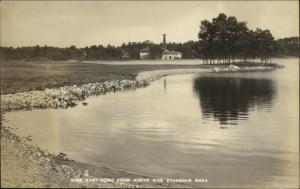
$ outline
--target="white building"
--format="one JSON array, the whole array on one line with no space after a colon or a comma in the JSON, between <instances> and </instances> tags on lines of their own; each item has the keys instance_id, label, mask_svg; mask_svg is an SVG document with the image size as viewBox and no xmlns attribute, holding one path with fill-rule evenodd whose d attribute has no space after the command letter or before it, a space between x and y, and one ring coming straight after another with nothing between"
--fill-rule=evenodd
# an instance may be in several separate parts
<instances>
[{"instance_id":1,"label":"white building","mask_svg":"<svg viewBox=\"0 0 300 189\"><path fill-rule=\"evenodd\" d=\"M162 54L162 60L168 60L181 59L182 57L182 53L181 53L177 51L170 51L166 49Z\"/></svg>"},{"instance_id":2,"label":"white building","mask_svg":"<svg viewBox=\"0 0 300 189\"><path fill-rule=\"evenodd\" d=\"M170 51L167 49L166 40L166 34L163 34L163 47L162 58L161 56L162 60L168 60L181 59L182 57L182 53L181 53L177 51Z\"/></svg>"},{"instance_id":3,"label":"white building","mask_svg":"<svg viewBox=\"0 0 300 189\"><path fill-rule=\"evenodd\" d=\"M145 48L139 51L140 59L149 59L150 57L150 48L148 47Z\"/></svg>"}]
</instances>

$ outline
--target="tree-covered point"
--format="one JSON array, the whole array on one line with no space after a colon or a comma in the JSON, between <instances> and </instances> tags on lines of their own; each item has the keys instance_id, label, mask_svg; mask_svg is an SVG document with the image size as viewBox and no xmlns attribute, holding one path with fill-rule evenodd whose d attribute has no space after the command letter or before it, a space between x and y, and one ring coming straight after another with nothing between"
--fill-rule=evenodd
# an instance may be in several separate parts
<instances>
[{"instance_id":1,"label":"tree-covered point","mask_svg":"<svg viewBox=\"0 0 300 189\"><path fill-rule=\"evenodd\" d=\"M199 41L190 41L182 43L167 43L167 49L182 52L182 59L202 58L207 63L220 62L231 62L237 59L243 59L243 61L251 61L254 59L259 59L262 61L268 61L271 57L294 56L299 57L299 37L293 37L274 40L274 38L269 30L256 29L254 30L249 29L246 22L238 21L235 17L226 15L222 13L210 21L206 20L201 21L200 30L198 34ZM22 47L13 48L11 47L0 47L0 60L68 60L72 59L79 60L108 60L139 59L140 50L149 46L150 52L150 58L155 59L160 59L163 51L163 47L162 43L157 44L147 40L142 42L128 42L118 46L106 45L108 46L98 45L94 45L82 48L78 48L74 46L63 48L44 46Z\"/></svg>"},{"instance_id":2,"label":"tree-covered point","mask_svg":"<svg viewBox=\"0 0 300 189\"><path fill-rule=\"evenodd\" d=\"M299 37L282 39L275 41L273 36L269 30L263 30L258 28L254 30L249 29L246 22L238 21L234 16L227 16L221 12L217 17L212 19L212 21L205 20L201 21L200 30L198 34L199 42L197 50L198 52L198 57L202 57L205 62L214 63L215 61L228 63L233 62L237 59L243 59L243 62L251 61L255 59L260 59L261 62L266 62L270 60L270 58L275 56L290 55L299 56Z\"/></svg>"}]
</instances>

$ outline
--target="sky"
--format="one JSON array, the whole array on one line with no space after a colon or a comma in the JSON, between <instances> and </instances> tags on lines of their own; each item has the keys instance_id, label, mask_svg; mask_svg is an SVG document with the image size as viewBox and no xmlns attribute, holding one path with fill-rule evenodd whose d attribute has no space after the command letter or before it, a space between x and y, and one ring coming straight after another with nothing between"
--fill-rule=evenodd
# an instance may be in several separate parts
<instances>
[{"instance_id":1,"label":"sky","mask_svg":"<svg viewBox=\"0 0 300 189\"><path fill-rule=\"evenodd\" d=\"M23 1L0 1L1 41L1 46L10 46L14 47L23 46L45 45L49 46L66 47L73 45L79 47L83 47L93 45L118 45L131 41L142 41L149 40L159 44L162 40L162 34L167 33L167 42L185 42L191 40L197 40L197 35L199 31L200 21L206 19L210 20L215 17L220 13L224 13L230 16L236 16L239 21L247 21L249 29L254 29L258 27L264 29L269 29L276 39L286 37L295 36L299 36L299 1L124 1Z\"/></svg>"}]
</instances>

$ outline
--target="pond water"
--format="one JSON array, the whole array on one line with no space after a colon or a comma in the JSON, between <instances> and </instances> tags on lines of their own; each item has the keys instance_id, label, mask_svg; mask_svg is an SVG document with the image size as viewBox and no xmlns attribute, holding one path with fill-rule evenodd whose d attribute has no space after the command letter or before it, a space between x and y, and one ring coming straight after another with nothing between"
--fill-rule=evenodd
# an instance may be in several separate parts
<instances>
[{"instance_id":1,"label":"pond water","mask_svg":"<svg viewBox=\"0 0 300 189\"><path fill-rule=\"evenodd\" d=\"M92 97L87 100L88 106L79 105L73 108L26 111L7 113L6 117L8 126L16 128L16 133L22 136L32 135L33 142L42 148L57 152L64 152L72 159L85 163L135 172L151 176L170 178L207 178L209 183L193 184L199 187L297 187L299 183L299 71L298 59L279 59L274 62L286 65L286 68L272 72L248 73L236 73L190 74L165 77L152 83L149 87L132 91L113 93L102 96Z\"/></svg>"}]
</instances>

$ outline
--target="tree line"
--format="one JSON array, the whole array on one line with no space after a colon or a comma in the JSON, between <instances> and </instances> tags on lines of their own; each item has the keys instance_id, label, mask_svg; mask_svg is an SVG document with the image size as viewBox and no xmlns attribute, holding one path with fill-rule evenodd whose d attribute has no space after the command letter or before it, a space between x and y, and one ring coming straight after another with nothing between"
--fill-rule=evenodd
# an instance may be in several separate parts
<instances>
[{"instance_id":1,"label":"tree line","mask_svg":"<svg viewBox=\"0 0 300 189\"><path fill-rule=\"evenodd\" d=\"M11 47L0 47L0 56L2 60L68 60L72 59L79 60L115 60L130 59L134 60L139 59L139 53L141 49L148 47L150 48L150 59L160 59L163 51L162 44L156 44L148 40L143 42L132 42L124 43L119 46L106 45L108 46L98 45L93 45L88 47L80 48L72 45L72 46L64 48L45 46L19 47L15 48ZM193 51L197 43L193 41L189 41L184 43L167 43L168 50L174 50L178 51L182 53L182 57L186 59L196 58L195 54Z\"/></svg>"},{"instance_id":2,"label":"tree line","mask_svg":"<svg viewBox=\"0 0 300 189\"><path fill-rule=\"evenodd\" d=\"M247 23L239 21L234 16L227 16L223 12L211 21L205 20L201 21L200 28L198 35L199 41L190 41L183 43L167 43L167 49L182 52L182 59L202 58L205 63L228 63L236 61L238 59L247 62L259 59L263 63L269 61L271 57L290 56L295 56L299 57L299 37L292 37L275 40L270 31L259 29L252 30L247 27ZM1 60L68 60L72 59L79 60L106 60L139 59L139 51L144 48L149 47L150 51L150 58L155 59L160 59L163 51L162 43L158 44L148 40L141 42L130 42L117 46L109 45L105 46L101 45L93 45L88 47L80 48L73 45L69 47L63 48L44 46L20 47L15 48L11 47L0 47L0 56Z\"/></svg>"}]
</instances>

